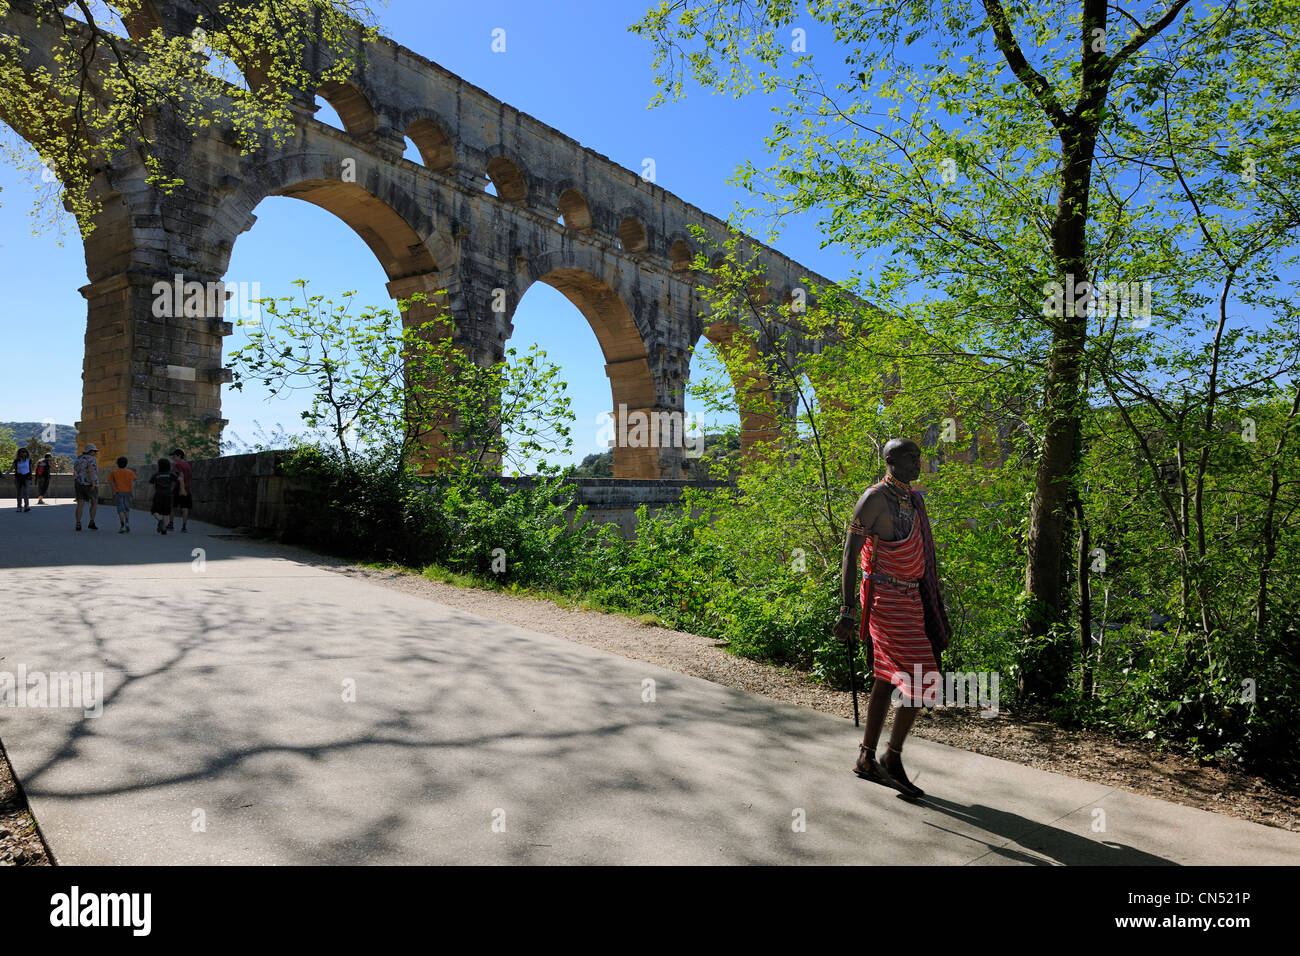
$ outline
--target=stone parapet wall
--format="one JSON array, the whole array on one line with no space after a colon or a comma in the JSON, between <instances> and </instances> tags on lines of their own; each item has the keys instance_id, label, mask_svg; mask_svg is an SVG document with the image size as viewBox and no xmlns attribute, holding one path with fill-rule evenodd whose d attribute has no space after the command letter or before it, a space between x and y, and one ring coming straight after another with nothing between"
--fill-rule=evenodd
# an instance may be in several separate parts
<instances>
[{"instance_id":1,"label":"stone parapet wall","mask_svg":"<svg viewBox=\"0 0 1300 956\"><path fill-rule=\"evenodd\" d=\"M47 498L72 499L74 492L74 483L72 473L56 473L51 475L51 480ZM0 480L0 498L11 499L16 499L16 489L12 473L6 472ZM31 497L33 501L37 498L37 486L34 478L30 488Z\"/></svg>"},{"instance_id":2,"label":"stone parapet wall","mask_svg":"<svg viewBox=\"0 0 1300 956\"><path fill-rule=\"evenodd\" d=\"M302 484L284 476L280 465L288 453L272 451L193 461L194 506L191 517L226 527L247 529L256 533L277 534L285 530L285 497ZM587 506L586 521L617 524L626 537L635 531L635 512L644 503L652 514L679 501L682 493L688 487L721 488L726 482L710 481L597 478L576 478L568 480L578 488L577 503ZM538 483L536 478L500 478L500 482L511 490L522 489ZM145 485L152 470L140 478ZM143 500L137 491L137 502Z\"/></svg>"}]
</instances>

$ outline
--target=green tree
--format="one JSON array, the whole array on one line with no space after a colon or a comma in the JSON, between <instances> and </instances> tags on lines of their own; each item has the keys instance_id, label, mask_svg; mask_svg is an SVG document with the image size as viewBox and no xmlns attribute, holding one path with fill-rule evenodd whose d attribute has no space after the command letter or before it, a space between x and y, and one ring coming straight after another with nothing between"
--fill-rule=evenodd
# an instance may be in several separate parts
<instances>
[{"instance_id":1,"label":"green tree","mask_svg":"<svg viewBox=\"0 0 1300 956\"><path fill-rule=\"evenodd\" d=\"M876 354L906 388L960 386L971 408L1016 417L1031 444L1034 478L1024 535L1022 689L1028 698L1049 702L1064 694L1073 656L1068 645L1073 526L1079 515L1078 477L1087 449L1088 400L1098 362L1118 364L1136 353L1130 336L1102 335L1091 325L1097 300L1086 283L1160 281L1154 319L1168 326L1199 305L1206 259L1194 258L1187 282L1179 278L1186 224L1149 196L1131 201L1152 151L1131 149L1139 141L1162 144L1166 169L1170 151L1160 110L1172 115L1178 132L1184 110L1204 119L1229 76L1231 120L1261 130L1282 119L1259 161L1274 162L1292 127L1283 62L1294 62L1297 3L1289 0L1244 14L1234 6L1198 11L1183 0L1115 13L1104 0L1031 5L915 0L880 5L779 0L661 2L632 28L655 43L659 97L682 95L688 76L706 88L743 95L760 90L787 98L766 145L772 160L765 170L743 163L734 180L779 214L819 209L826 239L862 256L885 251L887 259L857 286L890 317L863 313L857 331L882 343ZM800 22L822 24L834 43L817 62L812 38L791 41ZM1258 55L1273 67L1235 72L1225 66ZM1158 91L1170 76L1178 77L1172 102ZM1186 158L1189 143L1177 142L1172 151Z\"/></svg>"},{"instance_id":2,"label":"green tree","mask_svg":"<svg viewBox=\"0 0 1300 956\"><path fill-rule=\"evenodd\" d=\"M521 355L511 348L504 361L482 367L456 345L441 321L408 327L393 310L365 307L353 315L352 292L339 303L307 292L307 280L296 280L302 298L262 299L263 321L249 332L249 342L231 356L235 389L255 379L274 392L305 389L312 401L302 416L310 439L324 436L347 464L361 450L474 482L498 474L503 463L522 467L525 461L569 448L569 402L558 370L535 345ZM422 294L399 303L403 310L426 301ZM538 470L554 472L542 456Z\"/></svg>"},{"instance_id":3,"label":"green tree","mask_svg":"<svg viewBox=\"0 0 1300 956\"><path fill-rule=\"evenodd\" d=\"M18 445L13 435L12 431L0 425L0 462L4 462L2 466L7 470L17 453Z\"/></svg>"}]
</instances>

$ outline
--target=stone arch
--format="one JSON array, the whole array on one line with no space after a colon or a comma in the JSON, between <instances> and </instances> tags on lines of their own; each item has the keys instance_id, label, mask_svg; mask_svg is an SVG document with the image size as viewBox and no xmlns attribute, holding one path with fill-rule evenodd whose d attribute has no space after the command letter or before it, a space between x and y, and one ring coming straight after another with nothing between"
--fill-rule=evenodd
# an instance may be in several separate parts
<instances>
[{"instance_id":1,"label":"stone arch","mask_svg":"<svg viewBox=\"0 0 1300 956\"><path fill-rule=\"evenodd\" d=\"M407 221L387 203L357 184L325 179L309 179L290 184L270 194L300 199L331 212L355 231L371 249L390 279L409 275L437 271L438 265L429 249Z\"/></svg>"},{"instance_id":2,"label":"stone arch","mask_svg":"<svg viewBox=\"0 0 1300 956\"><path fill-rule=\"evenodd\" d=\"M150 35L156 30L162 30L162 20L153 0L141 0L138 6L122 17L123 23L130 37L134 40L138 41Z\"/></svg>"},{"instance_id":3,"label":"stone arch","mask_svg":"<svg viewBox=\"0 0 1300 956\"><path fill-rule=\"evenodd\" d=\"M223 272L236 237L255 223L254 208L267 196L284 196L309 202L335 215L356 232L371 249L390 280L433 274L454 264L457 259L450 237L435 229L431 216L390 177L372 177L365 182L348 182L322 174L339 168L344 157L342 145L338 154L327 151L301 153L265 164L249 165L246 181L221 204L216 220L214 244L224 252L225 260L216 264Z\"/></svg>"},{"instance_id":4,"label":"stone arch","mask_svg":"<svg viewBox=\"0 0 1300 956\"><path fill-rule=\"evenodd\" d=\"M498 198L521 206L526 204L529 190L526 176L517 162L508 156L499 153L488 160L485 172L488 178L496 188Z\"/></svg>"},{"instance_id":5,"label":"stone arch","mask_svg":"<svg viewBox=\"0 0 1300 956\"><path fill-rule=\"evenodd\" d=\"M107 4L101 4L100 10L91 9L94 22L99 29L120 37L136 38L131 32L131 28L119 12ZM87 23L78 4L71 2L62 3L62 17L82 23Z\"/></svg>"},{"instance_id":6,"label":"stone arch","mask_svg":"<svg viewBox=\"0 0 1300 956\"><path fill-rule=\"evenodd\" d=\"M127 36L132 40L139 41L149 36L153 31L162 29L162 20L153 0L140 0L137 6L124 14L119 11L105 5L106 11L121 24ZM75 3L67 3L64 7L64 16L71 16L69 11L77 8ZM71 19L82 19L74 15Z\"/></svg>"},{"instance_id":7,"label":"stone arch","mask_svg":"<svg viewBox=\"0 0 1300 956\"><path fill-rule=\"evenodd\" d=\"M691 266L694 256L694 252L689 242L683 238L677 238L671 244L669 252L672 272L687 272L691 270Z\"/></svg>"},{"instance_id":8,"label":"stone arch","mask_svg":"<svg viewBox=\"0 0 1300 956\"><path fill-rule=\"evenodd\" d=\"M558 211L563 216L565 228L583 232L590 231L593 227L593 221L590 207L584 195L577 188L568 188L561 193L557 202Z\"/></svg>"},{"instance_id":9,"label":"stone arch","mask_svg":"<svg viewBox=\"0 0 1300 956\"><path fill-rule=\"evenodd\" d=\"M554 287L577 308L592 328L605 358L605 370L610 383L612 410L617 422L621 409L628 413L659 409L659 392L651 364L644 331L618 289L620 280L606 258L591 250L574 250L567 252L556 252L530 258L527 277L519 277L512 309L535 281ZM625 478L661 478L659 447L636 448L614 445L614 476Z\"/></svg>"},{"instance_id":10,"label":"stone arch","mask_svg":"<svg viewBox=\"0 0 1300 956\"><path fill-rule=\"evenodd\" d=\"M405 135L414 143L426 168L438 172L450 173L454 170L456 163L455 147L450 137L440 123L430 117L421 117L415 119L408 124Z\"/></svg>"},{"instance_id":11,"label":"stone arch","mask_svg":"<svg viewBox=\"0 0 1300 956\"><path fill-rule=\"evenodd\" d=\"M648 236L646 229L641 219L631 213L622 218L618 227L618 240L624 252L639 253L647 251L649 247Z\"/></svg>"},{"instance_id":12,"label":"stone arch","mask_svg":"<svg viewBox=\"0 0 1300 956\"><path fill-rule=\"evenodd\" d=\"M314 151L257 167L257 174L233 195L215 230L216 247L225 255L218 274L225 275L235 238L255 223L254 208L268 197L288 197L308 202L328 212L352 229L371 251L388 278L386 288L394 300L403 301L420 292L426 296L424 303L412 303L402 310L402 320L407 327L432 322L439 323L435 336L451 334L444 271L456 261L448 238L432 229L432 220L419 207L414 197L397 187L390 177L373 177L365 184L320 176L322 169L338 168L338 156ZM425 472L439 453L445 433L434 429L421 462Z\"/></svg>"},{"instance_id":13,"label":"stone arch","mask_svg":"<svg viewBox=\"0 0 1300 956\"><path fill-rule=\"evenodd\" d=\"M320 84L315 93L326 100L339 116L347 133L360 136L373 133L378 127L376 113L370 101L357 85L349 82L330 81Z\"/></svg>"}]
</instances>

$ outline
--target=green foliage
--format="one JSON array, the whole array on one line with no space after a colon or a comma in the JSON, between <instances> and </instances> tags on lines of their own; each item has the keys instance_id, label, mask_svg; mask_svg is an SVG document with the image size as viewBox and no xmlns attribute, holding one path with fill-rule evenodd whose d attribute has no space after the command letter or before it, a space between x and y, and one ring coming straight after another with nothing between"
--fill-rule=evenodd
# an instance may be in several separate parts
<instances>
[{"instance_id":1,"label":"green foliage","mask_svg":"<svg viewBox=\"0 0 1300 956\"><path fill-rule=\"evenodd\" d=\"M361 452L416 463L426 471L454 474L456 482L480 482L503 466L540 456L539 472L555 473L543 456L569 448L569 402L558 370L535 345L521 354L510 348L501 362L481 364L455 344L444 321L407 324L394 310L365 307L353 315L352 292L341 303L307 292L308 281L299 279L302 298L262 299L264 322L249 333L249 341L231 356L235 389L251 381L258 381L273 392L306 390L312 402L302 414L308 443L327 442L347 464ZM420 294L398 304L407 312L425 307L427 296Z\"/></svg>"},{"instance_id":2,"label":"green foliage","mask_svg":"<svg viewBox=\"0 0 1300 956\"><path fill-rule=\"evenodd\" d=\"M339 451L326 446L300 445L282 467L291 484L285 494L287 527L283 537L287 541L354 558L417 564L430 562L446 547L447 535L433 501L414 487L407 469L398 462L378 456L360 456L346 460Z\"/></svg>"},{"instance_id":3,"label":"green foliage","mask_svg":"<svg viewBox=\"0 0 1300 956\"><path fill-rule=\"evenodd\" d=\"M144 163L150 186L171 191L184 184L183 149L170 156L158 148L155 129L198 131L211 126L226 129L245 155L268 143L281 144L293 129L292 98L327 82L346 80L364 58L364 46L375 39L372 10L364 0L268 0L252 4L227 0L206 4L190 35L170 35L153 22L147 0L77 0L69 17L67 0L0 0L0 114L21 139L0 143L0 154L17 168L33 172L42 181L35 215L53 219L64 205L72 211L83 236L92 230L103 199L95 180L104 165L129 150ZM50 48L29 47L23 38L23 26L38 24L55 38Z\"/></svg>"},{"instance_id":4,"label":"green foliage","mask_svg":"<svg viewBox=\"0 0 1300 956\"><path fill-rule=\"evenodd\" d=\"M7 428L0 426L0 462L4 462L3 467L7 469L17 453L18 444L14 437L13 433Z\"/></svg>"},{"instance_id":5,"label":"green foliage","mask_svg":"<svg viewBox=\"0 0 1300 956\"><path fill-rule=\"evenodd\" d=\"M213 425L194 419L177 420L171 406L166 406L164 412L164 421L161 428L163 438L151 442L150 463L133 463L138 466L151 464L160 458L169 456L173 449L181 448L189 461L220 456L223 450L223 444L219 432L215 431Z\"/></svg>"}]
</instances>

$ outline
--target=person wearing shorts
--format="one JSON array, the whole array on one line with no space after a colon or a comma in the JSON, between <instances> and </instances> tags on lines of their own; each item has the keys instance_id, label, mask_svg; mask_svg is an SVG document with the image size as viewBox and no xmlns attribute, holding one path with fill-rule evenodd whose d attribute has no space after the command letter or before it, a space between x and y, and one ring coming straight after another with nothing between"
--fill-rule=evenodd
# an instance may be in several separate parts
<instances>
[{"instance_id":1,"label":"person wearing shorts","mask_svg":"<svg viewBox=\"0 0 1300 956\"><path fill-rule=\"evenodd\" d=\"M98 484L99 483L97 457L98 447L91 443L86 445L82 455L74 461L74 490L76 505L76 531L82 530L81 517L84 503L89 503L89 530L98 530L95 521L97 510Z\"/></svg>"},{"instance_id":2,"label":"person wearing shorts","mask_svg":"<svg viewBox=\"0 0 1300 956\"><path fill-rule=\"evenodd\" d=\"M171 452L173 474L176 476L177 489L173 501L173 511L167 526L167 530L174 530L174 516L176 511L180 511L182 522L181 531L187 533L188 529L187 525L189 512L192 507L192 470L190 465L185 459L185 452L178 448Z\"/></svg>"},{"instance_id":3,"label":"person wearing shorts","mask_svg":"<svg viewBox=\"0 0 1300 956\"><path fill-rule=\"evenodd\" d=\"M177 479L171 471L171 462L166 458L160 458L158 462L158 472L148 480L154 485L154 494L151 510L152 515L157 521L156 532L166 535L166 523L172 511Z\"/></svg>"},{"instance_id":4,"label":"person wearing shorts","mask_svg":"<svg viewBox=\"0 0 1300 956\"><path fill-rule=\"evenodd\" d=\"M120 526L119 533L130 533L129 517L132 500L132 490L136 475L131 469L127 468L128 461L127 457L120 457L116 460L117 468L108 474L108 478L114 492L114 498Z\"/></svg>"}]
</instances>

